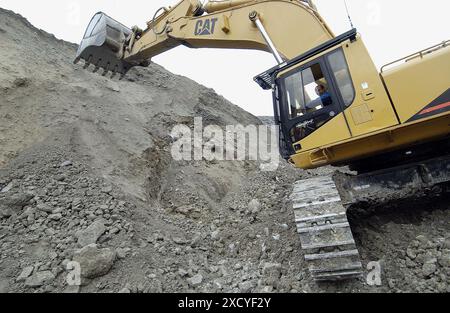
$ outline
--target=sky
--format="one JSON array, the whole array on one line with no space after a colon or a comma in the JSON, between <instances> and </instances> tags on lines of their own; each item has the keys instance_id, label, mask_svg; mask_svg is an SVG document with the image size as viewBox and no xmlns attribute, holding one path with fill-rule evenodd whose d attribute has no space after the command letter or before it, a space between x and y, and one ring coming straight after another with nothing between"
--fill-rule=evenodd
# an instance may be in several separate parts
<instances>
[{"instance_id":1,"label":"sky","mask_svg":"<svg viewBox=\"0 0 450 313\"><path fill-rule=\"evenodd\" d=\"M361 34L377 67L443 41L450 39L450 21L448 14L450 7L450 0L429 0L425 1L411 0L347 0L349 11L355 26ZM273 115L271 91L264 91L253 81L253 77L276 65L274 57L266 52L241 50L191 49L181 46L154 58L154 61L174 73L188 77L214 90L235 104L255 115ZM72 42L79 43L90 20L97 11L103 11L115 19L130 27L136 25L145 28L146 22L152 18L156 10L163 6L175 5L179 0L154 0L150 1L134 0L121 1L117 0L41 0L37 1L23 0L0 0L0 7L12 10L24 16L35 26L53 34L58 38ZM339 34L351 29L343 0L315 0L320 13L335 33Z\"/></svg>"}]
</instances>

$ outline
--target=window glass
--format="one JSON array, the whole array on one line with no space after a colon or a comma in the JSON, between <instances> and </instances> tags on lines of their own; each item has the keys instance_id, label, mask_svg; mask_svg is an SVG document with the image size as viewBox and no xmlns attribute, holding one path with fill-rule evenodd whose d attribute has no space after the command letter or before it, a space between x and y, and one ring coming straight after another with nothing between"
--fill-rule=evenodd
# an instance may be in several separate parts
<instances>
[{"instance_id":1,"label":"window glass","mask_svg":"<svg viewBox=\"0 0 450 313\"><path fill-rule=\"evenodd\" d=\"M342 50L338 50L332 53L328 57L329 62L338 87L342 96L345 106L351 105L353 101L355 96L355 92L354 88L349 71L345 58L344 54Z\"/></svg>"},{"instance_id":2,"label":"window glass","mask_svg":"<svg viewBox=\"0 0 450 313\"><path fill-rule=\"evenodd\" d=\"M333 104L332 98L329 90L329 86L319 63L317 63L299 72L297 72L289 76L284 79L286 88L285 94L290 119L294 119L305 115L309 113L324 109L325 107Z\"/></svg>"},{"instance_id":3,"label":"window glass","mask_svg":"<svg viewBox=\"0 0 450 313\"><path fill-rule=\"evenodd\" d=\"M99 21L102 15L100 14L96 14L93 18L86 31L85 34L84 38L86 38L90 37L95 27Z\"/></svg>"}]
</instances>

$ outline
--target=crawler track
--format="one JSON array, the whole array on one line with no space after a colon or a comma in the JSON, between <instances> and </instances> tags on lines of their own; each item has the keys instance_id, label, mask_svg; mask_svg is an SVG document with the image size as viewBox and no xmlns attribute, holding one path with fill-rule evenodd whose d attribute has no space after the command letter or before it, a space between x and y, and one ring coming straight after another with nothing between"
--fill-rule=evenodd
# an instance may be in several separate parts
<instances>
[{"instance_id":1,"label":"crawler track","mask_svg":"<svg viewBox=\"0 0 450 313\"><path fill-rule=\"evenodd\" d=\"M360 258L346 214L346 210L342 204L339 194L332 177L319 177L296 182L291 198L293 205L298 232L300 236L302 248L311 274L316 281L335 281L356 278L360 277L363 271Z\"/></svg>"}]
</instances>

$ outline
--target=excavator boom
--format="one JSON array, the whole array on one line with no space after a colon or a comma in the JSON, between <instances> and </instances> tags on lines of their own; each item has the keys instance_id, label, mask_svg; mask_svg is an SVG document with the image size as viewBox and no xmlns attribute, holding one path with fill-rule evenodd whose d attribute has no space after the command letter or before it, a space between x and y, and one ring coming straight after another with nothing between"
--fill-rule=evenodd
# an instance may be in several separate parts
<instances>
[{"instance_id":1,"label":"excavator boom","mask_svg":"<svg viewBox=\"0 0 450 313\"><path fill-rule=\"evenodd\" d=\"M109 72L125 74L131 67L148 65L151 58L181 45L193 48L219 48L260 50L279 54L281 60L288 60L335 37L319 14L311 1L268 0L243 0L211 1L204 5L198 0L184 0L170 8L161 8L147 24L147 29L142 30L137 27L128 28L101 12L96 14L87 28L75 61L84 60L86 66L92 65L97 69L102 68L105 73ZM294 34L297 40L291 39ZM267 42L273 39L270 46Z\"/></svg>"}]
</instances>

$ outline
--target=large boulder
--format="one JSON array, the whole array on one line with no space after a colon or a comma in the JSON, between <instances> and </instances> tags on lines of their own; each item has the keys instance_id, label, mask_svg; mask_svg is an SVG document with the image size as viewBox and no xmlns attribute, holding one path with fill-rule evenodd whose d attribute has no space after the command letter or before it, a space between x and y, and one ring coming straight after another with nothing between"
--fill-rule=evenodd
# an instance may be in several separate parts
<instances>
[{"instance_id":1,"label":"large boulder","mask_svg":"<svg viewBox=\"0 0 450 313\"><path fill-rule=\"evenodd\" d=\"M13 213L19 213L34 197L33 195L25 193L17 193L13 194L7 194L0 197L0 218L10 217Z\"/></svg>"},{"instance_id":2,"label":"large boulder","mask_svg":"<svg viewBox=\"0 0 450 313\"><path fill-rule=\"evenodd\" d=\"M100 250L96 244L91 244L81 249L76 251L74 255L73 261L79 263L82 277L91 279L103 276L107 274L111 269L115 261L116 257L116 253L112 250L108 248L101 249Z\"/></svg>"}]
</instances>

